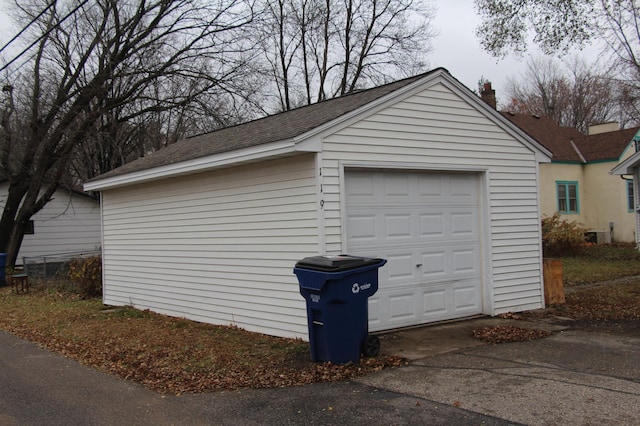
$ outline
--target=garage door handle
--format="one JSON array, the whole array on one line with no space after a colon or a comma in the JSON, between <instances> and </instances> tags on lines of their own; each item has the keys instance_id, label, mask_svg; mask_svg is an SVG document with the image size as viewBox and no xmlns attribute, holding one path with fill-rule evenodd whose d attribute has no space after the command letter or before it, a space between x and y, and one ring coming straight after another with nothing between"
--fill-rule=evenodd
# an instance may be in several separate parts
<instances>
[{"instance_id":1,"label":"garage door handle","mask_svg":"<svg viewBox=\"0 0 640 426\"><path fill-rule=\"evenodd\" d=\"M421 268L423 265L424 264L416 264L416 268Z\"/></svg>"}]
</instances>

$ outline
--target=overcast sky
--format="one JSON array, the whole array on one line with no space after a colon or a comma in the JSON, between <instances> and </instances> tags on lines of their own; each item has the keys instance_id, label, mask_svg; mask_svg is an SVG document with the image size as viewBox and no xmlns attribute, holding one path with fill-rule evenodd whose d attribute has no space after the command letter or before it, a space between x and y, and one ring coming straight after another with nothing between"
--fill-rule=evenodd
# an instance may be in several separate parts
<instances>
[{"instance_id":1,"label":"overcast sky","mask_svg":"<svg viewBox=\"0 0 640 426\"><path fill-rule=\"evenodd\" d=\"M469 88L476 91L481 76L492 82L494 89L501 90L508 77L517 73L525 66L526 58L520 59L509 57L499 61L483 51L475 34L475 29L479 22L475 10L473 0L435 0L437 8L436 17L433 23L439 35L435 39L432 53L429 58L431 68L444 67L455 77Z\"/></svg>"},{"instance_id":2,"label":"overcast sky","mask_svg":"<svg viewBox=\"0 0 640 426\"><path fill-rule=\"evenodd\" d=\"M444 67L456 78L472 90L477 90L479 79L483 77L491 81L500 104L506 103L506 82L509 77L517 78L525 72L527 58L541 54L534 48L521 58L513 56L498 60L482 50L475 33L479 20L476 14L473 0L431 0L437 7L436 17L433 23L439 33L433 43L433 50L429 58L431 68ZM8 27L8 23L0 7L0 43L5 44L18 29ZM0 0L0 6L6 6L6 0ZM587 52L587 56L596 57L593 53Z\"/></svg>"},{"instance_id":3,"label":"overcast sky","mask_svg":"<svg viewBox=\"0 0 640 426\"><path fill-rule=\"evenodd\" d=\"M483 77L492 82L492 88L496 90L497 102L503 105L507 103L506 86L509 77L517 79L524 74L528 58L542 56L540 51L533 46L529 46L529 52L520 58L513 55L499 60L483 51L475 34L475 30L480 21L476 14L474 0L433 0L437 8L436 17L433 23L439 33L433 44L434 49L429 58L431 68L444 67L456 78L473 91L477 90L479 80ZM581 52L570 52L570 55L584 55L589 63L593 62L597 55L595 48L588 48Z\"/></svg>"}]
</instances>

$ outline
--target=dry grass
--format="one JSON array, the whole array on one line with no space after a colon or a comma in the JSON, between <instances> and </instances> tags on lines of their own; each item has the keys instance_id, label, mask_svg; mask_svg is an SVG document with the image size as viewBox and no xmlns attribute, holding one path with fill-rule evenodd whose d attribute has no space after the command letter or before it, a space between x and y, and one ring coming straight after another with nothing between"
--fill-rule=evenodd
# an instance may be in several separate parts
<instances>
[{"instance_id":1,"label":"dry grass","mask_svg":"<svg viewBox=\"0 0 640 426\"><path fill-rule=\"evenodd\" d=\"M640 275L640 252L636 250L634 245L624 244L618 245L597 245L585 248L579 256L568 256L563 258L564 285L568 287L585 285L629 276Z\"/></svg>"},{"instance_id":2,"label":"dry grass","mask_svg":"<svg viewBox=\"0 0 640 426\"><path fill-rule=\"evenodd\" d=\"M368 358L357 365L334 366L329 363L313 363L309 361L308 344L299 340L277 338L249 332L237 328L209 325L128 308L105 308L98 299L84 300L67 294L41 291L18 295L12 294L7 287L0 290L0 328L82 363L129 380L133 380L158 391L175 393L211 391L225 389L273 387L289 386L324 381L339 380L379 370L387 366L403 364L404 360L394 357Z\"/></svg>"},{"instance_id":3,"label":"dry grass","mask_svg":"<svg viewBox=\"0 0 640 426\"><path fill-rule=\"evenodd\" d=\"M579 289L566 294L566 304L554 306L547 309L557 315L578 319L597 320L604 321L621 320L625 321L632 320L640 320L640 279L630 280L629 281Z\"/></svg>"}]
</instances>

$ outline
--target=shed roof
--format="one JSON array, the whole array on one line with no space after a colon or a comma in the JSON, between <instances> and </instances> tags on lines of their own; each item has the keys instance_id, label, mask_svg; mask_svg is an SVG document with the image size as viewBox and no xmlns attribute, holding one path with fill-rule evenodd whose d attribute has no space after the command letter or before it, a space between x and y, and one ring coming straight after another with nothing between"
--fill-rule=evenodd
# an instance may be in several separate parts
<instances>
[{"instance_id":1,"label":"shed roof","mask_svg":"<svg viewBox=\"0 0 640 426\"><path fill-rule=\"evenodd\" d=\"M62 190L74 194L91 199L92 201L99 202L99 197L95 194L84 191L83 188L76 185L71 186L66 184L59 184L57 188L58 190ZM0 185L7 183L8 185L8 180L4 178L0 178Z\"/></svg>"}]
</instances>

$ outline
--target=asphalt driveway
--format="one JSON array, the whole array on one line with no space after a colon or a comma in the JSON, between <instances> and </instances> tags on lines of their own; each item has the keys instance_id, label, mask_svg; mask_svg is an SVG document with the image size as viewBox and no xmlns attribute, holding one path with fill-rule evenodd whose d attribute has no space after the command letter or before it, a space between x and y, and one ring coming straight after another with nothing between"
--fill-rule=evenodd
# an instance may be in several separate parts
<instances>
[{"instance_id":1,"label":"asphalt driveway","mask_svg":"<svg viewBox=\"0 0 640 426\"><path fill-rule=\"evenodd\" d=\"M487 345L469 337L469 329L500 319L481 319L388 334L382 338L384 351L393 351L412 359L409 366L383 371L351 382L340 382L279 389L251 390L193 395L161 395L133 383L104 374L46 351L6 333L0 332L0 425L61 424L113 425L118 424L368 424L420 425L429 424L597 424L636 425L640 416L640 327L636 324L619 330L612 326L604 330L545 323L532 326L549 327L557 331L552 337L529 342Z\"/></svg>"}]
</instances>

